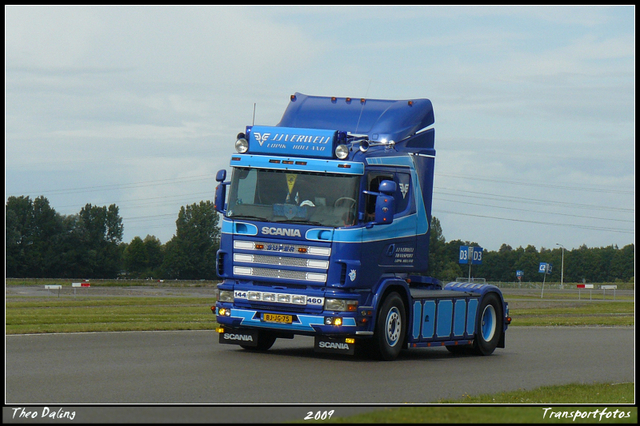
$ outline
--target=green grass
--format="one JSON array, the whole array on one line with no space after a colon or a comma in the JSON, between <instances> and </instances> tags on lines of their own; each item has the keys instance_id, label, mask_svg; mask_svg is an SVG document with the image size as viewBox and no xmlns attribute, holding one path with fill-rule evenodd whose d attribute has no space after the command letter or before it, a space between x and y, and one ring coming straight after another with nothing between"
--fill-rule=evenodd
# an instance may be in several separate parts
<instances>
[{"instance_id":1,"label":"green grass","mask_svg":"<svg viewBox=\"0 0 640 426\"><path fill-rule=\"evenodd\" d=\"M557 386L547 386L527 391L521 390L490 395L482 395L475 397L465 397L459 400L443 400L439 403L448 405L432 406L387 408L353 416L340 417L340 408L336 406L332 419L321 421L325 423L453 423L574 423L637 423L637 407L621 404L632 404L634 400L634 383L610 384L594 384L573 384ZM509 406L483 405L478 404L509 404ZM563 405L575 403L590 405L569 406ZM616 417L622 415L625 417L612 419L617 409ZM602 418L599 417L601 412L605 413ZM606 417L609 412L611 417ZM578 410L580 414L576 416Z\"/></svg>"},{"instance_id":2,"label":"green grass","mask_svg":"<svg viewBox=\"0 0 640 426\"><path fill-rule=\"evenodd\" d=\"M634 302L595 302L565 302L542 306L537 302L520 302L512 308L510 303L510 312L513 326L630 326L634 326Z\"/></svg>"},{"instance_id":3,"label":"green grass","mask_svg":"<svg viewBox=\"0 0 640 426\"><path fill-rule=\"evenodd\" d=\"M16 297L8 296L6 300L6 334L17 334L65 332L130 331L169 330L193 330L214 329L216 322L210 308L214 300L201 297L106 297L96 298L82 297L28 300L24 297Z\"/></svg>"},{"instance_id":4,"label":"green grass","mask_svg":"<svg viewBox=\"0 0 640 426\"><path fill-rule=\"evenodd\" d=\"M472 397L468 395L459 400L441 400L440 403L478 403L491 404L495 403L506 404L523 404L546 403L560 404L569 403L602 404L606 403L621 404L633 404L633 399L634 383L622 383L620 384L574 384L558 386L546 386L527 391L523 390L487 395L481 395Z\"/></svg>"}]
</instances>

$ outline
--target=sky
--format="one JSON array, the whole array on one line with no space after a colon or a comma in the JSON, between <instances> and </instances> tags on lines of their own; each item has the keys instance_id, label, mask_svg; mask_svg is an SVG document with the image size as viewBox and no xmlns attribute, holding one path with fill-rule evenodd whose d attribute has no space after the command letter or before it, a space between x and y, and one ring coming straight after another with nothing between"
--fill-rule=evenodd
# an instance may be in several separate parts
<instances>
[{"instance_id":1,"label":"sky","mask_svg":"<svg viewBox=\"0 0 640 426\"><path fill-rule=\"evenodd\" d=\"M274 125L279 122L292 94L385 99L430 98L435 108L436 164L432 214L439 219L445 239L475 242L486 250L533 245L537 249L624 246L635 241L635 6L5 6L5 201L11 196L46 197L58 214L77 215L87 203L98 206L117 205L124 224L124 242L153 235L165 243L175 235L179 207L213 199L216 171L228 167L237 134L253 123L255 104L255 124Z\"/></svg>"}]
</instances>

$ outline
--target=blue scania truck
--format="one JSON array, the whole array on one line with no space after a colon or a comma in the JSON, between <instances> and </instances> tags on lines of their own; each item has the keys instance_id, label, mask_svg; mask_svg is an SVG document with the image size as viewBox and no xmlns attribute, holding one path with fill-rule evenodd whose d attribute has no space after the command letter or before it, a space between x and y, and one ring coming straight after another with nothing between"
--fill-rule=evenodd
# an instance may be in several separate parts
<instances>
[{"instance_id":1,"label":"blue scania truck","mask_svg":"<svg viewBox=\"0 0 640 426\"><path fill-rule=\"evenodd\" d=\"M395 359L403 348L445 346L452 352L472 352L486 356L505 346L505 332L510 322L508 306L497 286L460 282L443 283L427 275L435 154L434 112L430 99L392 100L313 96L293 94L280 122L274 126L251 125L238 135L230 162L232 173L228 182L226 170L218 171L214 207L222 216L220 247L215 264L220 279L218 300L212 310L218 323L219 342L258 351L267 351L278 338L292 338L297 335L314 336L314 350L320 352L352 354L358 349L385 361Z\"/></svg>"}]
</instances>

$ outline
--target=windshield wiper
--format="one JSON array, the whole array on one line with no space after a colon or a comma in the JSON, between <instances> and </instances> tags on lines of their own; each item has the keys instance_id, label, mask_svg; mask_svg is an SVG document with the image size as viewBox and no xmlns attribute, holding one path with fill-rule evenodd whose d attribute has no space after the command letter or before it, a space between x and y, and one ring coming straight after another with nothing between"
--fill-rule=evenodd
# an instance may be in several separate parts
<instances>
[{"instance_id":1,"label":"windshield wiper","mask_svg":"<svg viewBox=\"0 0 640 426\"><path fill-rule=\"evenodd\" d=\"M325 226L321 223L316 221L310 221L299 219L293 219L291 220L282 220L276 221L274 222L281 223L304 224L319 226Z\"/></svg>"},{"instance_id":2,"label":"windshield wiper","mask_svg":"<svg viewBox=\"0 0 640 426\"><path fill-rule=\"evenodd\" d=\"M264 222L268 222L269 220L266 218L257 216L247 215L234 215L232 216L228 216L232 219L243 219L260 221Z\"/></svg>"}]
</instances>

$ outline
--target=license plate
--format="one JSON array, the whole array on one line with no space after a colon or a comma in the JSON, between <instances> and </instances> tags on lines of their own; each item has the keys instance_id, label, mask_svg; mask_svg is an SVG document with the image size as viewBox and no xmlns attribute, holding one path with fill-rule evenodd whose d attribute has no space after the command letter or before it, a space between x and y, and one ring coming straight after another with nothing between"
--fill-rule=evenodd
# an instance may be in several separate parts
<instances>
[{"instance_id":1,"label":"license plate","mask_svg":"<svg viewBox=\"0 0 640 426\"><path fill-rule=\"evenodd\" d=\"M263 315L263 321L270 322L282 323L291 324L293 321L293 317L290 315L274 314L270 314L266 313L264 314Z\"/></svg>"}]
</instances>

